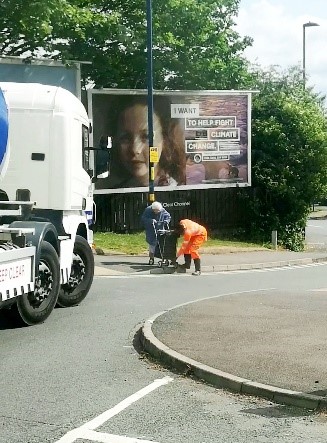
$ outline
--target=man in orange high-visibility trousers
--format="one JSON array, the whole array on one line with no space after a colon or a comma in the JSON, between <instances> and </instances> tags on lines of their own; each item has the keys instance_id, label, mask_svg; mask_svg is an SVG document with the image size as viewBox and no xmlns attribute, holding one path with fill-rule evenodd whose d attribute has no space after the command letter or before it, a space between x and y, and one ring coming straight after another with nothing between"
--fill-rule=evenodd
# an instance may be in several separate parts
<instances>
[{"instance_id":1,"label":"man in orange high-visibility trousers","mask_svg":"<svg viewBox=\"0 0 327 443\"><path fill-rule=\"evenodd\" d=\"M192 258L195 266L195 271L191 274L197 276L201 274L201 265L200 256L198 251L203 242L207 240L207 232L206 228L195 222L188 219L182 219L179 223L175 229L176 235L183 235L183 242L180 248L177 253L177 258L183 254L184 254L185 263L178 266L177 272L186 272L186 269L190 269L191 263Z\"/></svg>"}]
</instances>

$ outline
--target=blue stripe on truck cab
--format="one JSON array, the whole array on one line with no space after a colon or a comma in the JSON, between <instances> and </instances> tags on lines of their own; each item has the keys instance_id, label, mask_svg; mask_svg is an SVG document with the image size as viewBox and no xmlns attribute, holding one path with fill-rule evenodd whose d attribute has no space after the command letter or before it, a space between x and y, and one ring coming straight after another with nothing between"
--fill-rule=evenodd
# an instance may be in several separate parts
<instances>
[{"instance_id":1,"label":"blue stripe on truck cab","mask_svg":"<svg viewBox=\"0 0 327 443\"><path fill-rule=\"evenodd\" d=\"M8 142L8 111L7 107L2 90L0 88L0 170L2 169Z\"/></svg>"}]
</instances>

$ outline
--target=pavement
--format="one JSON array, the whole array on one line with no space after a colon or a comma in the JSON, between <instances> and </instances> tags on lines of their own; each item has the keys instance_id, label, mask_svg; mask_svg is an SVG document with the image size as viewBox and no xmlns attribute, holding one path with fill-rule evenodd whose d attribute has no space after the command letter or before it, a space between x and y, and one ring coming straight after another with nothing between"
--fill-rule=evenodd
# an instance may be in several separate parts
<instances>
[{"instance_id":1,"label":"pavement","mask_svg":"<svg viewBox=\"0 0 327 443\"><path fill-rule=\"evenodd\" d=\"M327 349L326 345L327 303L327 289L318 291L283 292L275 290L252 292L247 294L210 298L178 306L157 314L144 322L140 332L140 342L145 353L166 366L215 386L243 394L267 398L273 402L316 410L327 408ZM304 252L296 252L264 249L248 251L203 250L201 255L202 273L268 268L327 262L327 246L325 251L309 248ZM164 273L163 269L147 265L147 256L107 255L95 255L96 275L116 276Z\"/></svg>"},{"instance_id":2,"label":"pavement","mask_svg":"<svg viewBox=\"0 0 327 443\"><path fill-rule=\"evenodd\" d=\"M204 248L201 254L201 269L203 273L241 270L298 265L327 260L327 251L308 251L304 252L282 251L278 251L266 249L249 251L249 250L234 249L222 250L213 249L209 250ZM103 253L103 255L95 255L95 276L118 276L134 274L156 274L173 272L172 267L161 269L157 265L160 260L156 259L155 266L148 266L148 257L145 255L134 255Z\"/></svg>"}]
</instances>

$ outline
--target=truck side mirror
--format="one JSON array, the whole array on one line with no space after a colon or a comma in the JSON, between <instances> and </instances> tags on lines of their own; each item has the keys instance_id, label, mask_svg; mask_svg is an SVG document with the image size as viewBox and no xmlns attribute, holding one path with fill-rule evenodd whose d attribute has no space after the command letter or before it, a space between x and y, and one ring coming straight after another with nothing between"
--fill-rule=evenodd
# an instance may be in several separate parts
<instances>
[{"instance_id":1,"label":"truck side mirror","mask_svg":"<svg viewBox=\"0 0 327 443\"><path fill-rule=\"evenodd\" d=\"M95 171L94 176L92 179L92 183L96 182L99 178L107 178L110 173L110 161L111 161L110 157L111 149L112 144L111 139L108 135L102 135L100 138L98 147L91 149L94 153L94 161Z\"/></svg>"},{"instance_id":2,"label":"truck side mirror","mask_svg":"<svg viewBox=\"0 0 327 443\"><path fill-rule=\"evenodd\" d=\"M92 181L94 182L101 178L106 178L109 176L110 166L110 151L107 149L97 149L94 151L95 155L95 175Z\"/></svg>"}]
</instances>

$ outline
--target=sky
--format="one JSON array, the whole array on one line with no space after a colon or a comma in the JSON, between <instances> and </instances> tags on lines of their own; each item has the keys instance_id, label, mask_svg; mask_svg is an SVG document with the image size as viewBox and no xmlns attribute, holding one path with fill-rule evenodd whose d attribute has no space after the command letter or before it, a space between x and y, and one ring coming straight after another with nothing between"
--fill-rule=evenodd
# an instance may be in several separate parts
<instances>
[{"instance_id":1,"label":"sky","mask_svg":"<svg viewBox=\"0 0 327 443\"><path fill-rule=\"evenodd\" d=\"M242 36L246 35L253 38L253 45L245 51L245 55L250 61L258 64L266 68L274 64L284 68L295 65L302 66L303 58L303 24L310 21L320 25L316 27L307 27L305 33L305 62L308 79L307 84L314 87L315 91L327 95L327 0L240 0L239 14L236 20L236 31Z\"/></svg>"}]
</instances>

